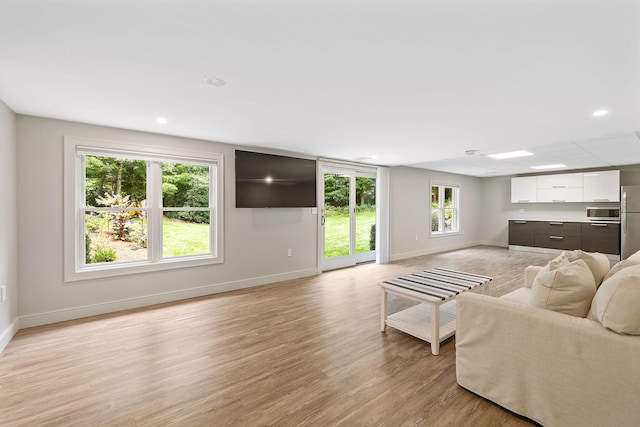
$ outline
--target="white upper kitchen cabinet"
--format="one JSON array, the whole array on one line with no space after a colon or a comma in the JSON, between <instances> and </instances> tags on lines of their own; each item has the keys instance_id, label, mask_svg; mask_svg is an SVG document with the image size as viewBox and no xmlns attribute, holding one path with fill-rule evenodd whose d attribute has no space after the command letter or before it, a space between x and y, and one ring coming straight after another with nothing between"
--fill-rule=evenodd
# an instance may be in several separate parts
<instances>
[{"instance_id":1,"label":"white upper kitchen cabinet","mask_svg":"<svg viewBox=\"0 0 640 427\"><path fill-rule=\"evenodd\" d=\"M583 201L588 202L620 202L620 170L611 170L609 171L603 171L585 172L583 175Z\"/></svg>"},{"instance_id":2,"label":"white upper kitchen cabinet","mask_svg":"<svg viewBox=\"0 0 640 427\"><path fill-rule=\"evenodd\" d=\"M567 174L539 175L537 183L538 189L553 188L583 188L583 173L569 173Z\"/></svg>"},{"instance_id":3,"label":"white upper kitchen cabinet","mask_svg":"<svg viewBox=\"0 0 640 427\"><path fill-rule=\"evenodd\" d=\"M544 175L538 176L537 187L537 194L538 202L583 202L583 173L571 173L567 174Z\"/></svg>"},{"instance_id":4,"label":"white upper kitchen cabinet","mask_svg":"<svg viewBox=\"0 0 640 427\"><path fill-rule=\"evenodd\" d=\"M531 176L527 177L515 177L511 179L511 203L532 203L537 202L537 176Z\"/></svg>"}]
</instances>

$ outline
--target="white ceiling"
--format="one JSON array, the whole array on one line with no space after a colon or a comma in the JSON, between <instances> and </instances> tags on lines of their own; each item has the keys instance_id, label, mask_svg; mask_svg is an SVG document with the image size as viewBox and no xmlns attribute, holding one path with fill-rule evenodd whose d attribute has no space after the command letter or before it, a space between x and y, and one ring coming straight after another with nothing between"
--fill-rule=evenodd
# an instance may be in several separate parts
<instances>
[{"instance_id":1,"label":"white ceiling","mask_svg":"<svg viewBox=\"0 0 640 427\"><path fill-rule=\"evenodd\" d=\"M640 27L640 0L182 0L111 0L107 2L67 0L0 0L0 98L17 113L62 119L259 147L267 147L318 156L386 165L409 165L476 176L501 175L530 172L531 160L567 164L571 169L640 163ZM521 149L532 151L536 156L500 162L487 158L486 154ZM208 85L204 77L217 77L227 82L219 87ZM591 112L605 107L611 114L596 118ZM155 123L159 115L169 120L165 126ZM475 155L465 155L466 150L477 150Z\"/></svg>"}]
</instances>

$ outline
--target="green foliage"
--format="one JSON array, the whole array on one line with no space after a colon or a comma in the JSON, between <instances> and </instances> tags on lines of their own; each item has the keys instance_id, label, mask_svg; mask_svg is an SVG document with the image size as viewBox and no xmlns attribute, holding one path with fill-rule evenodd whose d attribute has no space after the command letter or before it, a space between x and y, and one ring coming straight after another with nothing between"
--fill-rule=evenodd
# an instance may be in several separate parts
<instances>
[{"instance_id":1,"label":"green foliage","mask_svg":"<svg viewBox=\"0 0 640 427\"><path fill-rule=\"evenodd\" d=\"M105 219L105 215L98 213L93 213L85 219L86 229L90 232L96 232L104 228L105 221L109 219Z\"/></svg>"},{"instance_id":2,"label":"green foliage","mask_svg":"<svg viewBox=\"0 0 640 427\"><path fill-rule=\"evenodd\" d=\"M110 247L100 248L95 250L95 254L92 258L92 262L95 263L112 262L117 259L117 255L114 249Z\"/></svg>"},{"instance_id":3,"label":"green foliage","mask_svg":"<svg viewBox=\"0 0 640 427\"><path fill-rule=\"evenodd\" d=\"M122 195L122 199L129 197L127 201L131 206L141 207L146 200L147 162L142 160L125 159L112 157L87 155L85 159L85 172L86 202L87 206L107 206L116 207L125 206L122 200L117 200L115 196ZM162 181L163 207L209 207L209 178L210 174L208 166L167 162L162 162ZM165 213L169 217L193 222L204 223L208 222L208 212L193 212L181 211ZM114 219L114 229L117 233L119 239L127 239L125 225L130 218L121 216Z\"/></svg>"},{"instance_id":4,"label":"green foliage","mask_svg":"<svg viewBox=\"0 0 640 427\"><path fill-rule=\"evenodd\" d=\"M344 207L349 205L349 187L350 177L333 174L325 174L324 183L325 187L324 191L325 197L325 204L335 207Z\"/></svg>"},{"instance_id":5,"label":"green foliage","mask_svg":"<svg viewBox=\"0 0 640 427\"><path fill-rule=\"evenodd\" d=\"M375 205L375 185L376 181L375 178L356 177L356 202L358 206L365 205Z\"/></svg>"},{"instance_id":6,"label":"green foliage","mask_svg":"<svg viewBox=\"0 0 640 427\"><path fill-rule=\"evenodd\" d=\"M209 166L164 162L162 165L163 181L162 185L163 195L163 207L209 207ZM169 211L164 214L170 218L199 223L208 223L209 219L209 212L201 211Z\"/></svg>"},{"instance_id":7,"label":"green foliage","mask_svg":"<svg viewBox=\"0 0 640 427\"><path fill-rule=\"evenodd\" d=\"M325 205L325 216L344 215L348 215L349 211L349 207L347 206L340 207L336 207L329 205ZM376 212L376 208L375 205L357 205L355 209L356 213L365 213Z\"/></svg>"},{"instance_id":8,"label":"green foliage","mask_svg":"<svg viewBox=\"0 0 640 427\"><path fill-rule=\"evenodd\" d=\"M86 202L87 206L97 206L97 199L102 197L105 193L114 194L126 194L130 195L132 201L138 202L146 199L146 175L147 165L146 161L117 158L105 156L99 156L87 155L85 158L85 165L86 177L85 181L86 193Z\"/></svg>"},{"instance_id":9,"label":"green foliage","mask_svg":"<svg viewBox=\"0 0 640 427\"><path fill-rule=\"evenodd\" d=\"M103 197L96 198L96 203L103 206L123 208L132 208L132 210L119 212L105 213L105 215L110 217L113 222L113 232L116 239L125 241L130 239L131 229L137 225L144 226L137 224L139 220L144 222L145 212L138 209L145 207L147 201L135 202L131 202L131 195L123 196L119 194L114 194L105 193Z\"/></svg>"},{"instance_id":10,"label":"green foliage","mask_svg":"<svg viewBox=\"0 0 640 427\"><path fill-rule=\"evenodd\" d=\"M375 223L371 225L370 235L369 244L369 249L372 251L374 251L376 247L376 225Z\"/></svg>"},{"instance_id":11,"label":"green foliage","mask_svg":"<svg viewBox=\"0 0 640 427\"><path fill-rule=\"evenodd\" d=\"M85 263L90 265L91 261L91 245L92 241L90 236L89 233L85 233Z\"/></svg>"},{"instance_id":12,"label":"green foliage","mask_svg":"<svg viewBox=\"0 0 640 427\"><path fill-rule=\"evenodd\" d=\"M345 207L349 205L349 197L350 177L333 174L325 174L324 181L325 205L336 207ZM375 178L356 177L355 189L356 193L356 205L375 205Z\"/></svg>"}]
</instances>

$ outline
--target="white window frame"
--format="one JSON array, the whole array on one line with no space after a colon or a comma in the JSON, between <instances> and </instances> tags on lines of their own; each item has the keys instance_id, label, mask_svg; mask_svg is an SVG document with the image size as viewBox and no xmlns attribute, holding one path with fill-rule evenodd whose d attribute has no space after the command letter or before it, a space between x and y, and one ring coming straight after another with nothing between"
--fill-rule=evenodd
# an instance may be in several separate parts
<instances>
[{"instance_id":1,"label":"white window frame","mask_svg":"<svg viewBox=\"0 0 640 427\"><path fill-rule=\"evenodd\" d=\"M442 237L462 234L460 216L461 185L434 181L430 183L429 202L429 227L430 237ZM434 209L431 203L431 196L433 187L438 187L439 195L439 201L440 205L437 209L439 212L439 229L444 230L444 194L445 188L453 188L453 197L454 207L450 208L453 210L453 223L457 226L453 230L435 231L431 230L431 220Z\"/></svg>"},{"instance_id":2,"label":"white window frame","mask_svg":"<svg viewBox=\"0 0 640 427\"><path fill-rule=\"evenodd\" d=\"M223 248L223 209L223 155L216 153L185 151L164 147L157 147L71 136L65 136L64 141L64 278L66 282L116 276L219 263L224 263ZM147 172L147 206L139 210L161 212L165 210L199 210L203 208L162 208L162 185L150 188L149 181L162 182L162 173L159 161L206 165L210 166L209 182L210 206L203 209L211 212L210 223L210 250L207 254L188 255L162 258L162 231L162 224L149 221L147 232L150 240L155 242L147 260L84 265L85 251L84 212L88 210L85 205L85 173L83 160L85 155L124 156L130 158L143 159L150 162L150 167ZM148 178L151 174L155 175L152 179Z\"/></svg>"}]
</instances>

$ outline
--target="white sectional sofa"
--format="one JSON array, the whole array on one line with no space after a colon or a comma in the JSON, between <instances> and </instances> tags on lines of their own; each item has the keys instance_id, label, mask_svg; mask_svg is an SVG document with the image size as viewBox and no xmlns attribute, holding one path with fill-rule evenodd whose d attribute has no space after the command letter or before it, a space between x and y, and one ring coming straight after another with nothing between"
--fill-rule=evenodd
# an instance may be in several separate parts
<instances>
[{"instance_id":1,"label":"white sectional sofa","mask_svg":"<svg viewBox=\"0 0 640 427\"><path fill-rule=\"evenodd\" d=\"M547 426L640 426L640 254L619 263L609 270L609 261L601 254L575 252L563 255L579 259L554 261L544 267L527 267L524 287L500 298L473 293L464 293L457 298L456 371L459 385L514 412ZM585 264L592 274L593 279L585 276Z\"/></svg>"}]
</instances>

